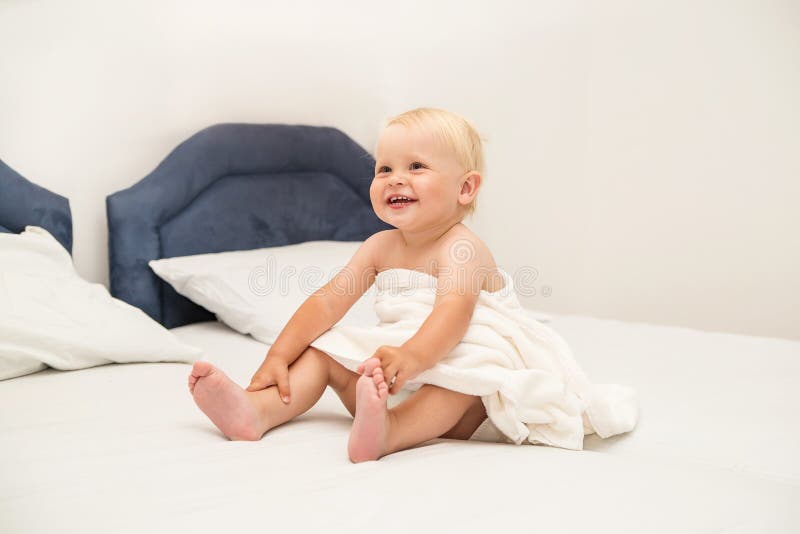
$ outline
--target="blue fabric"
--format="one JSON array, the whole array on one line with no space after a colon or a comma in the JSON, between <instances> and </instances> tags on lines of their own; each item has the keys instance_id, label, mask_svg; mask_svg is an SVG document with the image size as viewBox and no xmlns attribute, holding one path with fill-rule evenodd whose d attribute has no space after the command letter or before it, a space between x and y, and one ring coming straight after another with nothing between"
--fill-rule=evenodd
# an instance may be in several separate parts
<instances>
[{"instance_id":1,"label":"blue fabric","mask_svg":"<svg viewBox=\"0 0 800 534\"><path fill-rule=\"evenodd\" d=\"M202 130L177 147L154 171L132 187L107 197L111 294L138 307L169 328L213 318L211 314L178 294L150 270L146 262L158 258L286 245L313 240L363 240L373 233L390 227L375 217L369 198L369 187L374 171L374 161L368 153L343 133L333 128L290 125L221 124Z\"/></svg>"},{"instance_id":2,"label":"blue fabric","mask_svg":"<svg viewBox=\"0 0 800 534\"><path fill-rule=\"evenodd\" d=\"M21 233L27 225L32 225L42 227L52 234L67 251L71 253L73 240L72 233L72 222L69 201L65 198L27 180L0 159L0 232Z\"/></svg>"}]
</instances>

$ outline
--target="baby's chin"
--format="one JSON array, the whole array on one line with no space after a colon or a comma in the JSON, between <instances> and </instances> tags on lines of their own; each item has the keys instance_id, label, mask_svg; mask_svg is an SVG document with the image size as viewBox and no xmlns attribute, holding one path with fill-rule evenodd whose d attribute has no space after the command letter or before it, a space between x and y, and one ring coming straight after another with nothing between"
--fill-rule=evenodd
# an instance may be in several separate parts
<instances>
[{"instance_id":1,"label":"baby's chin","mask_svg":"<svg viewBox=\"0 0 800 534\"><path fill-rule=\"evenodd\" d=\"M441 219L433 220L430 213L417 213L404 211L409 209L413 210L413 208L404 208L403 211L396 212L390 208L385 211L373 211L379 219L399 230L419 232L432 228L440 227L443 223L451 220L455 223L462 221L467 212L459 213L460 217L458 217L454 220L443 215Z\"/></svg>"},{"instance_id":2,"label":"baby's chin","mask_svg":"<svg viewBox=\"0 0 800 534\"><path fill-rule=\"evenodd\" d=\"M401 230L408 229L409 225L407 221L398 220L398 218L389 216L390 217L379 215L381 214L376 214L380 220L396 228Z\"/></svg>"},{"instance_id":3,"label":"baby's chin","mask_svg":"<svg viewBox=\"0 0 800 534\"><path fill-rule=\"evenodd\" d=\"M392 216L392 214L385 215L376 213L377 217L384 222L394 227L401 230L409 230L416 229L416 225L413 218L400 217L396 216Z\"/></svg>"},{"instance_id":4,"label":"baby's chin","mask_svg":"<svg viewBox=\"0 0 800 534\"><path fill-rule=\"evenodd\" d=\"M373 210L377 217L388 224L399 228L400 226L407 226L413 223L419 219L413 213L409 213L409 211L414 209L414 206L405 207L400 210L393 209L387 206L379 211Z\"/></svg>"}]
</instances>

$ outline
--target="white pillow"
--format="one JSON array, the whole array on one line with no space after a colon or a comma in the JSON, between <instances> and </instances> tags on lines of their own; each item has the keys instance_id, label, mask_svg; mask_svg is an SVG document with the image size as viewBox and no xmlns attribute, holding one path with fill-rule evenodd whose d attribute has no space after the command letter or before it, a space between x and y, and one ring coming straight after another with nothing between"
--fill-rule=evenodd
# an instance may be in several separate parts
<instances>
[{"instance_id":1,"label":"white pillow","mask_svg":"<svg viewBox=\"0 0 800 534\"><path fill-rule=\"evenodd\" d=\"M182 343L174 335L137 308L111 297L104 286L90 283L79 277L73 267L70 255L51 234L39 227L28 226L22 234L0 234L0 380L37 372L49 366L61 370L75 370L115 362L121 363L170 361L192 363L202 355L200 350Z\"/></svg>"},{"instance_id":2,"label":"white pillow","mask_svg":"<svg viewBox=\"0 0 800 534\"><path fill-rule=\"evenodd\" d=\"M150 261L149 265L157 275L166 281L180 294L215 314L219 320L239 332L250 335L260 341L271 344L300 305L317 289L324 285L347 263L363 242L321 241L310 241L286 246L168 258ZM378 320L373 308L376 290L374 284L349 310L339 323L366 326L376 325Z\"/></svg>"}]
</instances>

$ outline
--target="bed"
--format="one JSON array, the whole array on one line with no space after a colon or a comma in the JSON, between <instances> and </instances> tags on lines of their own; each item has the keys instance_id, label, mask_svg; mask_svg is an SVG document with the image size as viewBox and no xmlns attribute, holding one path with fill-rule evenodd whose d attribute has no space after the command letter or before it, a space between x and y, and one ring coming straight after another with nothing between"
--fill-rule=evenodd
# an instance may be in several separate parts
<instances>
[{"instance_id":1,"label":"bed","mask_svg":"<svg viewBox=\"0 0 800 534\"><path fill-rule=\"evenodd\" d=\"M587 435L584 451L438 439L374 462L351 464L345 452L351 417L330 389L310 411L253 442L228 442L196 407L185 386L189 365L169 363L115 364L68 372L49 370L0 382L0 532L213 532L246 529L340 532L366 531L557 532L797 532L800 517L800 433L797 422L800 341L752 337L572 315L554 315L550 325L567 340L592 381L625 383L637 388L642 412L635 431L604 440ZM373 162L364 150L335 129L284 125L219 125L198 133L177 148L146 179L108 198L111 289L115 296L144 310L185 342L203 349L208 359L244 386L266 353L267 346L216 321L211 314L177 294L146 268L149 259L270 246L320 239L358 240L383 227L370 213L366 190ZM25 224L37 224L49 215L31 211ZM333 211L325 201L333 195L344 200ZM40 194L2 190L26 198Z\"/></svg>"}]
</instances>

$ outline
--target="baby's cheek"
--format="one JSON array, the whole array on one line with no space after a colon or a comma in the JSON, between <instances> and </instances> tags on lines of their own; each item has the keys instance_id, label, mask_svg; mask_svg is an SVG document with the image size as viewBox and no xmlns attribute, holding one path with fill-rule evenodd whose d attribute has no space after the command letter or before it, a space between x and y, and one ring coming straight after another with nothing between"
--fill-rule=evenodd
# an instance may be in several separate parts
<instances>
[{"instance_id":1,"label":"baby's cheek","mask_svg":"<svg viewBox=\"0 0 800 534\"><path fill-rule=\"evenodd\" d=\"M371 186L370 189L370 198L373 205L376 205L381 203L381 196L376 186Z\"/></svg>"},{"instance_id":2,"label":"baby's cheek","mask_svg":"<svg viewBox=\"0 0 800 534\"><path fill-rule=\"evenodd\" d=\"M427 197L431 202L436 204L437 206L444 207L449 205L454 195L448 194L448 192L440 190L434 190L430 191Z\"/></svg>"}]
</instances>

